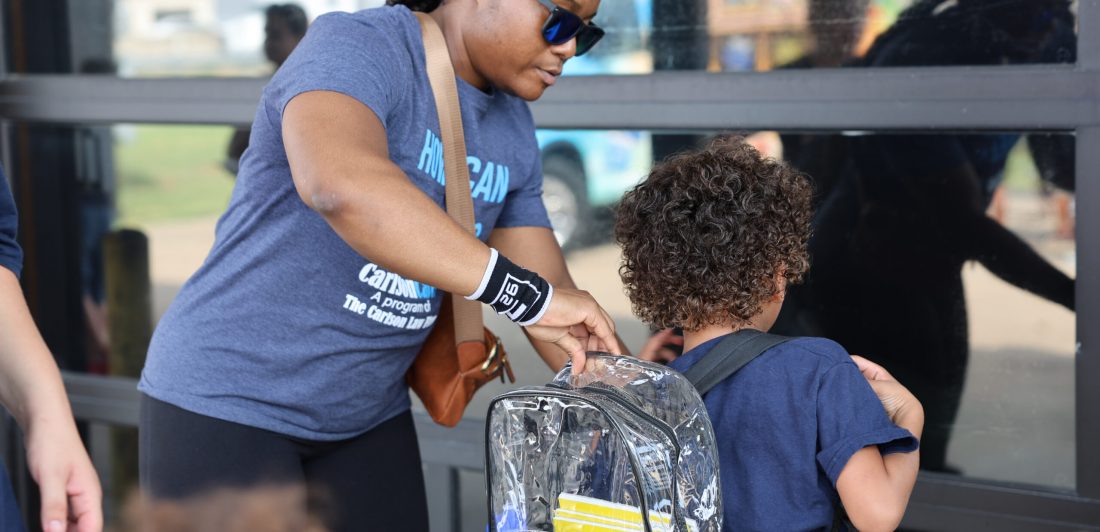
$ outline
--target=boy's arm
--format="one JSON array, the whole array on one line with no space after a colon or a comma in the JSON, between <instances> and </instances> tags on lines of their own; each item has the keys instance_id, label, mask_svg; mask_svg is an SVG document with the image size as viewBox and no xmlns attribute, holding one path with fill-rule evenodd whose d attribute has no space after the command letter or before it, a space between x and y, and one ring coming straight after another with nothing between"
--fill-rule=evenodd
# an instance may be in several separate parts
<instances>
[{"instance_id":1,"label":"boy's arm","mask_svg":"<svg viewBox=\"0 0 1100 532\"><path fill-rule=\"evenodd\" d=\"M905 453L895 453L883 456L877 446L868 446L856 452L851 458L838 476L836 487L849 518L859 531L895 530L903 518L919 469L919 450ZM885 407L890 418L897 426L907 430L919 439L924 425L924 412L921 404L911 393L880 366L859 357L852 357Z\"/></svg>"}]
</instances>

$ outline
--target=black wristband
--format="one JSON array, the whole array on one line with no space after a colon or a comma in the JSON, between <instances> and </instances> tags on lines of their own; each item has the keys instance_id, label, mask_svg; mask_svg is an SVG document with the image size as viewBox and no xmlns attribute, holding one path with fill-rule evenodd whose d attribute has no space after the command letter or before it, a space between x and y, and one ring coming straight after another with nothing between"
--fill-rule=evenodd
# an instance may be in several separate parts
<instances>
[{"instance_id":1,"label":"black wristband","mask_svg":"<svg viewBox=\"0 0 1100 532\"><path fill-rule=\"evenodd\" d=\"M553 292L552 285L535 273L519 267L500 254L495 249L491 249L491 256L480 286L474 294L466 297L470 300L476 300L489 305L498 313L523 326L533 325L541 319L549 305Z\"/></svg>"}]
</instances>

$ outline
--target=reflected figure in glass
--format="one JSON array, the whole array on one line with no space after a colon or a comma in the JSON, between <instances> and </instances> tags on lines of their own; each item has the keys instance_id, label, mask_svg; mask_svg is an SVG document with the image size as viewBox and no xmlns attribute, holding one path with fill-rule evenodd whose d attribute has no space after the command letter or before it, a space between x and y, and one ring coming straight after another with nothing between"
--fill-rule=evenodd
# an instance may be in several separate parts
<instances>
[{"instance_id":1,"label":"reflected figure in glass","mask_svg":"<svg viewBox=\"0 0 1100 532\"><path fill-rule=\"evenodd\" d=\"M266 19L264 31L265 37L263 44L264 55L274 66L276 70L284 63L305 35L308 28L308 18L303 8L296 3L269 5L265 11ZM241 157L248 146L251 128L241 128L236 131L230 141L224 167L235 176L238 171Z\"/></svg>"},{"instance_id":2,"label":"reflected figure in glass","mask_svg":"<svg viewBox=\"0 0 1100 532\"><path fill-rule=\"evenodd\" d=\"M1074 281L1038 254L1024 240L985 214L1019 134L986 133L982 134L857 134L830 137L812 153L787 150L790 159L817 180L815 234L810 244L812 267L804 286L793 289L777 330L790 334L810 334L834 338L852 352L878 360L911 389L926 407L927 423L922 445L922 466L929 470L954 471L945 456L965 383L969 356L967 307L961 278L964 264L975 260L1006 282L1073 310ZM1074 18L1067 1L917 1L852 67L918 66L963 64L996 65L1075 60ZM1062 188L1073 191L1072 135L1033 135L1027 139L1043 178Z\"/></svg>"}]
</instances>

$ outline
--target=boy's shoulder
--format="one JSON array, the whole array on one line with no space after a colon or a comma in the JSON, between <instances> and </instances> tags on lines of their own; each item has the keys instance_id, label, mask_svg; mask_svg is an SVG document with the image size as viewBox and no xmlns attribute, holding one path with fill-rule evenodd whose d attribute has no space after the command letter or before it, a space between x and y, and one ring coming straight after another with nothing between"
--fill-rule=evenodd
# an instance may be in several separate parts
<instances>
[{"instance_id":1,"label":"boy's shoulder","mask_svg":"<svg viewBox=\"0 0 1100 532\"><path fill-rule=\"evenodd\" d=\"M763 368L768 366L777 365L789 368L798 367L818 369L823 371L846 363L854 365L845 349L838 343L830 339L819 337L794 337L770 348L748 364L745 369L747 373L752 373L754 368ZM711 354L712 349L720 343L721 338L716 338L706 345L691 351L671 363L672 368L684 372Z\"/></svg>"},{"instance_id":2,"label":"boy's shoulder","mask_svg":"<svg viewBox=\"0 0 1100 532\"><path fill-rule=\"evenodd\" d=\"M726 389L736 379L742 382L737 388L744 390L751 388L768 395L782 394L781 390L818 390L818 384L835 370L845 367L858 375L858 370L845 349L838 343L830 339L817 337L794 337L763 352L716 388ZM720 339L715 339L712 344L691 351L669 365L678 371L686 372L711 354Z\"/></svg>"},{"instance_id":3,"label":"boy's shoulder","mask_svg":"<svg viewBox=\"0 0 1100 532\"><path fill-rule=\"evenodd\" d=\"M795 337L771 348L765 354L772 358L782 359L782 362L789 363L793 362L802 364L831 367L841 364L850 363L854 365L846 349L837 342L827 338L817 337Z\"/></svg>"}]
</instances>

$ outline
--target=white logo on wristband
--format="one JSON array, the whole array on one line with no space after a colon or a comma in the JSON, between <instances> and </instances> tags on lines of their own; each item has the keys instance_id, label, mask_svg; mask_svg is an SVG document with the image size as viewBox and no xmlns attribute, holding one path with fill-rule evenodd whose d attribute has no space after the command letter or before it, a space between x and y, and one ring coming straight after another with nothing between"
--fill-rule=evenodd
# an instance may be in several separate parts
<instances>
[{"instance_id":1,"label":"white logo on wristband","mask_svg":"<svg viewBox=\"0 0 1100 532\"><path fill-rule=\"evenodd\" d=\"M523 288L523 285L527 286L536 294L535 301L539 301L542 296L542 292L531 282L516 278L510 274L506 274L505 278L500 290L491 305L495 306L499 303L508 308L508 310L501 312L513 321L517 321L526 313L528 306L516 297Z\"/></svg>"}]
</instances>

